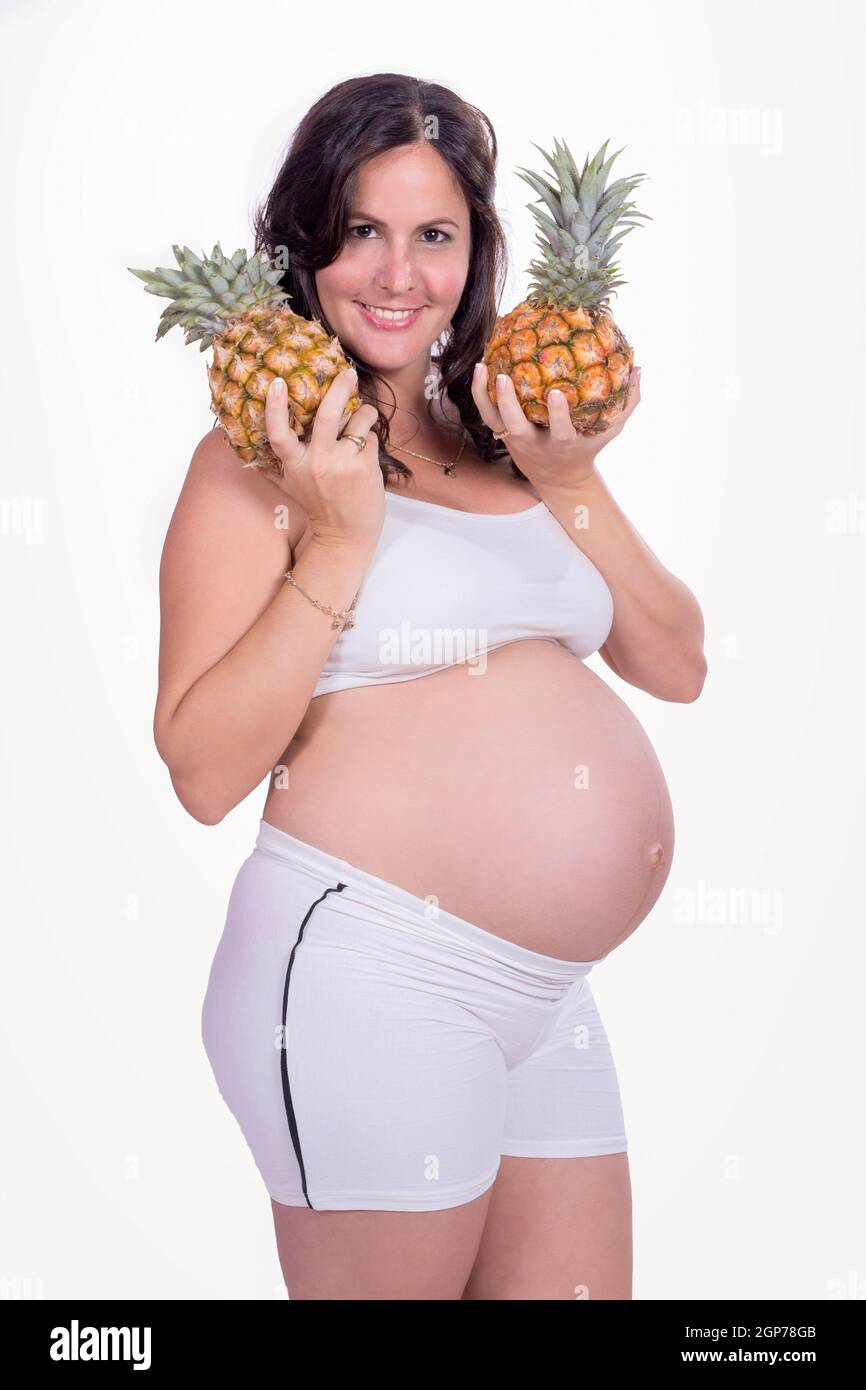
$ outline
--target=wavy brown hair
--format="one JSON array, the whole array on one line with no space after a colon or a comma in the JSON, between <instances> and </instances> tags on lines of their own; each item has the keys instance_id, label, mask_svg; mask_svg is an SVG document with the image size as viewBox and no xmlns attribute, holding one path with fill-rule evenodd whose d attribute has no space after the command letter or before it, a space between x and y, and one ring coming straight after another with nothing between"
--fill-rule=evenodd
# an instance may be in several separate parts
<instances>
[{"instance_id":1,"label":"wavy brown hair","mask_svg":"<svg viewBox=\"0 0 866 1390\"><path fill-rule=\"evenodd\" d=\"M485 114L442 85L401 74L381 73L348 79L331 88L306 113L294 133L283 162L267 198L253 213L255 249L287 266L279 284L290 296L292 312L318 321L333 335L316 293L315 271L333 263L344 247L360 165L386 150L425 141L428 129L436 130L436 147L460 185L470 210L471 254L464 292L437 351L431 350L431 364L438 373L438 395L451 399L481 458L498 463L508 452L481 419L471 393L472 372L494 327L507 266L507 246L494 203L497 143L493 127ZM412 477L412 469L389 455L389 419L378 409L378 385L388 385L366 362L353 356L361 399L377 405L378 418L373 427L380 440L380 462L385 483L392 472ZM512 461L514 475L524 476ZM433 418L429 396L427 412Z\"/></svg>"}]
</instances>

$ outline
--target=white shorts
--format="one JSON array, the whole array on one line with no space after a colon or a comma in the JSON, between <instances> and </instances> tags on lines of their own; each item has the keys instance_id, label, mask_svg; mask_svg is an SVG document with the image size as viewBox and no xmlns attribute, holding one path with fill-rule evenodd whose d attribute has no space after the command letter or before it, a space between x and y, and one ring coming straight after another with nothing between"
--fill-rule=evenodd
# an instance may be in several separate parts
<instances>
[{"instance_id":1,"label":"white shorts","mask_svg":"<svg viewBox=\"0 0 866 1390\"><path fill-rule=\"evenodd\" d=\"M492 1185L502 1156L592 1156L627 1151L616 1067L587 977L594 963L550 958L497 936L262 821L254 849L237 873L202 1005L202 1038L222 1098L234 1113L270 1196L279 1203L321 1210L437 1210L469 1202Z\"/></svg>"}]
</instances>

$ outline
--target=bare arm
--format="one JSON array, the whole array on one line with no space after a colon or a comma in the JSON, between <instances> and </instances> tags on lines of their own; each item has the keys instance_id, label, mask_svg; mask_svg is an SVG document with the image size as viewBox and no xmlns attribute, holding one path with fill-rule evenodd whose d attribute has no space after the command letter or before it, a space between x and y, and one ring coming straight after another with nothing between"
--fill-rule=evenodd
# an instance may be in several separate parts
<instances>
[{"instance_id":1,"label":"bare arm","mask_svg":"<svg viewBox=\"0 0 866 1390\"><path fill-rule=\"evenodd\" d=\"M242 467L219 430L212 430L197 446L166 536L160 571L161 627L158 694L153 735L181 803L194 818L206 824L216 824L269 774L301 723L322 669L339 634L329 619L283 577L292 562L290 536L297 543L305 518L289 505L290 530L279 528L278 519L285 516L288 499L264 477ZM313 537L293 567L299 585L314 597L338 610L349 608L373 556L370 547L325 543Z\"/></svg>"},{"instance_id":2,"label":"bare arm","mask_svg":"<svg viewBox=\"0 0 866 1390\"><path fill-rule=\"evenodd\" d=\"M574 542L598 568L612 592L614 616L611 632L599 654L623 680L665 701L690 703L700 696L708 668L703 650L704 623L701 609L692 591L663 565L614 500L601 475L596 472L579 483L542 487L543 500Z\"/></svg>"}]
</instances>

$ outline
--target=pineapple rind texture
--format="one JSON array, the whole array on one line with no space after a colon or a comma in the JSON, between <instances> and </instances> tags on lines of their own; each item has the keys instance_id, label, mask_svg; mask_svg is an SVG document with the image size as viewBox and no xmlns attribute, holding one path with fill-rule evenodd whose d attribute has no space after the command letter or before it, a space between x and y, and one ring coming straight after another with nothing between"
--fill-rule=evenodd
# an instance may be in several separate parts
<instances>
[{"instance_id":1,"label":"pineapple rind texture","mask_svg":"<svg viewBox=\"0 0 866 1390\"><path fill-rule=\"evenodd\" d=\"M263 471L282 472L282 467L267 439L265 427L265 400L270 382L279 376L286 381L290 424L300 438L311 427L324 394L333 378L349 365L337 337L329 336L317 320L306 320L282 305L260 304L243 315L231 317L222 334L214 339L214 364L207 369L212 398L211 405L232 446L244 463ZM360 398L355 394L349 400L345 410L352 412L360 408Z\"/></svg>"},{"instance_id":2,"label":"pineapple rind texture","mask_svg":"<svg viewBox=\"0 0 866 1390\"><path fill-rule=\"evenodd\" d=\"M547 213L529 204L539 229L536 241L543 255L528 267L534 275L524 302L497 320L483 356L488 368L488 397L496 405L496 375L503 372L511 378L525 416L533 423L549 427L547 393L556 387L568 399L571 422L580 434L604 431L625 407L634 350L610 315L608 305L611 292L623 282L612 258L623 237L647 215L635 211L627 196L645 175L619 180L606 189L607 173L620 150L605 160L606 142L580 173L565 142L556 141L553 157L541 150L556 174L556 185L529 170L517 171L547 205Z\"/></svg>"},{"instance_id":3,"label":"pineapple rind texture","mask_svg":"<svg viewBox=\"0 0 866 1390\"><path fill-rule=\"evenodd\" d=\"M511 312L497 319L484 359L488 366L488 396L496 404L495 381L497 373L507 374L514 384L517 398L529 422L549 427L547 394L553 387L562 391L569 403L571 422L579 433L597 433L607 428L623 408L634 356L632 347L606 310L534 306L525 300Z\"/></svg>"},{"instance_id":4,"label":"pineapple rind texture","mask_svg":"<svg viewBox=\"0 0 866 1390\"><path fill-rule=\"evenodd\" d=\"M288 309L289 295L278 286L283 273L259 252L250 258L242 247L226 258L217 242L210 257L198 257L187 247L172 246L180 270L159 268L154 271L128 269L145 283L146 291L172 299L161 315L156 341L177 324L184 330L187 345L198 340L201 352L213 346L213 364L207 368L212 409L239 459L260 471L282 473L282 465L270 446L265 429L265 401L269 384L279 375L286 382L290 426L300 438L308 431L332 379L350 365L337 338L326 333L319 321L305 319ZM360 408L360 397L353 393L345 409L351 413Z\"/></svg>"}]
</instances>

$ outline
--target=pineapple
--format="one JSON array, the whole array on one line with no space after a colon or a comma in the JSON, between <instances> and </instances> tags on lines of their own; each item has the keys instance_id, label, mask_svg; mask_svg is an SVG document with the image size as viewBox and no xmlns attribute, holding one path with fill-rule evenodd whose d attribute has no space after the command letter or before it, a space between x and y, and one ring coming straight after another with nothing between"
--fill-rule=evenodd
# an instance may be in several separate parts
<instances>
[{"instance_id":1,"label":"pineapple","mask_svg":"<svg viewBox=\"0 0 866 1390\"><path fill-rule=\"evenodd\" d=\"M200 339L200 352L213 345L213 364L207 368L212 409L244 467L282 474L282 465L270 446L265 432L265 399L270 382L280 375L286 382L290 423L300 438L310 426L332 379L349 365L337 337L330 337L319 322L295 315L287 306L290 296L278 286L283 272L259 252L251 257L241 248L229 259L216 244L210 258L196 256L188 247L172 246L180 269L129 270L145 282L147 292L167 297L174 301L163 310L156 336L157 341L176 324L183 326L187 345ZM345 410L350 414L361 407L358 394L351 395Z\"/></svg>"},{"instance_id":2,"label":"pineapple","mask_svg":"<svg viewBox=\"0 0 866 1390\"><path fill-rule=\"evenodd\" d=\"M606 142L580 174L565 142L555 141L554 157L540 150L556 174L557 186L528 170L516 171L542 198L552 216L528 204L538 224L542 260L530 263L536 277L525 300L505 316L498 317L482 358L488 366L488 398L496 405L496 374L509 375L527 420L548 427L547 393L556 387L567 397L572 425L581 434L596 434L607 428L624 408L634 352L608 311L609 291L622 282L611 259L620 242L645 214L635 212L627 197L645 175L618 180L605 190L608 173L618 151L605 162Z\"/></svg>"}]
</instances>

